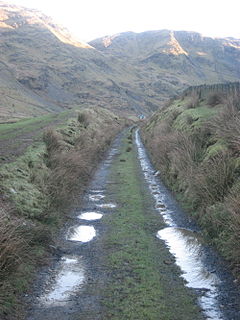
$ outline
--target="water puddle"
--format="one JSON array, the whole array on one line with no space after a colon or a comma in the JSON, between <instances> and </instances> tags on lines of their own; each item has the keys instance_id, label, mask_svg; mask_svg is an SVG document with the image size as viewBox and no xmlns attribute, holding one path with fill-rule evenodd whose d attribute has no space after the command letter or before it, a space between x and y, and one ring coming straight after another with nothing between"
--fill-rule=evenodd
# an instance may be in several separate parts
<instances>
[{"instance_id":1,"label":"water puddle","mask_svg":"<svg viewBox=\"0 0 240 320\"><path fill-rule=\"evenodd\" d=\"M101 219L103 216L104 215L98 212L91 211L89 212L85 212L78 216L79 219L86 220L90 221L97 220Z\"/></svg>"},{"instance_id":2,"label":"water puddle","mask_svg":"<svg viewBox=\"0 0 240 320\"><path fill-rule=\"evenodd\" d=\"M70 257L64 256L61 260L57 269L56 272L55 282L50 290L41 297L40 298L40 302L45 305L51 306L55 305L63 305L69 302L70 298L73 293L77 291L84 281L84 269L80 257Z\"/></svg>"},{"instance_id":3,"label":"water puddle","mask_svg":"<svg viewBox=\"0 0 240 320\"><path fill-rule=\"evenodd\" d=\"M94 201L98 201L104 198L105 196L101 194L92 194L94 195L89 195L89 200Z\"/></svg>"},{"instance_id":4,"label":"water puddle","mask_svg":"<svg viewBox=\"0 0 240 320\"><path fill-rule=\"evenodd\" d=\"M187 286L196 289L200 289L203 295L200 299L200 303L204 310L204 312L208 318L206 319L213 319L218 320L223 319L219 308L219 304L217 299L218 295L218 289L217 287L220 282L220 280L216 274L212 270L208 270L205 263L205 259L206 259L204 247L200 238L196 233L186 229L169 227L159 231L157 234L158 238L165 241L168 246L171 253L176 259L176 264L179 266L183 273L182 277L187 281Z\"/></svg>"},{"instance_id":5,"label":"water puddle","mask_svg":"<svg viewBox=\"0 0 240 320\"><path fill-rule=\"evenodd\" d=\"M231 307L237 299L234 293L235 291L231 275L227 276L227 271L223 269L220 261L215 253L203 244L198 232L194 232L199 229L179 207L169 191L166 188L159 177L161 173L155 171L148 157L137 130L135 137L136 144L138 151L138 157L142 171L150 192L155 202L155 208L162 217L167 227L157 233L157 237L162 240L168 245L170 253L175 257L176 263L183 272L182 276L187 282L186 286L196 289L200 296L199 302L207 319L222 320L227 312L230 316L226 319L239 319L234 312ZM229 295L230 289L233 293L232 296Z\"/></svg>"},{"instance_id":6,"label":"water puddle","mask_svg":"<svg viewBox=\"0 0 240 320\"><path fill-rule=\"evenodd\" d=\"M67 240L74 241L85 242L83 243L91 241L96 235L96 231L94 227L93 226L89 226L79 225L81 226L70 227L70 228L67 235Z\"/></svg>"},{"instance_id":7,"label":"water puddle","mask_svg":"<svg viewBox=\"0 0 240 320\"><path fill-rule=\"evenodd\" d=\"M106 203L104 204L97 204L97 207L107 209L116 208L116 204L112 203Z\"/></svg>"},{"instance_id":8,"label":"water puddle","mask_svg":"<svg viewBox=\"0 0 240 320\"><path fill-rule=\"evenodd\" d=\"M104 190L96 189L97 190L93 189L89 191L91 192L89 193L96 193L101 194L105 191Z\"/></svg>"}]
</instances>

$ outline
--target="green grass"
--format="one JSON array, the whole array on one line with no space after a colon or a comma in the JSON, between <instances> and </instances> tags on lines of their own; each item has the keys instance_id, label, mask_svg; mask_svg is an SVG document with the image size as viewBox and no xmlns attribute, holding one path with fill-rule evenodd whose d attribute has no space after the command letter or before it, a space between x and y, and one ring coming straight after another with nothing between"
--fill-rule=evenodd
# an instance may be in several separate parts
<instances>
[{"instance_id":1,"label":"green grass","mask_svg":"<svg viewBox=\"0 0 240 320\"><path fill-rule=\"evenodd\" d=\"M214 143L214 144L210 146L206 149L206 153L204 159L204 161L208 160L216 155L221 152L227 151L228 149L226 143L221 139L220 139Z\"/></svg>"},{"instance_id":2,"label":"green grass","mask_svg":"<svg viewBox=\"0 0 240 320\"><path fill-rule=\"evenodd\" d=\"M13 203L14 203L17 210L21 215L31 218L40 218L44 211L48 206L48 200L46 196L46 183L48 176L48 169L45 163L44 155L45 147L42 142L37 148L29 147L26 153L20 157L15 162L2 166L0 170L0 174L1 180L0 187L3 193L8 196Z\"/></svg>"},{"instance_id":3,"label":"green grass","mask_svg":"<svg viewBox=\"0 0 240 320\"><path fill-rule=\"evenodd\" d=\"M202 123L216 114L216 109L207 107L208 106L198 106L200 107L185 110L180 114L174 122L173 127L174 128L178 130L185 131L190 129L197 128L201 127ZM189 119L190 121L192 123L189 123Z\"/></svg>"},{"instance_id":4,"label":"green grass","mask_svg":"<svg viewBox=\"0 0 240 320\"><path fill-rule=\"evenodd\" d=\"M21 120L17 122L13 123L5 123L0 125L0 140L5 140L11 138L17 137L19 134L31 132L31 131L42 128L42 127L52 123L53 121L66 120L68 116L69 112L70 111L64 111L66 112L56 113L52 113L47 115Z\"/></svg>"},{"instance_id":5,"label":"green grass","mask_svg":"<svg viewBox=\"0 0 240 320\"><path fill-rule=\"evenodd\" d=\"M145 189L136 158L136 151L126 152L130 142L126 139L122 147L121 153L114 164L111 176L111 180L115 182L111 188L110 192L115 194L118 207L117 212L105 218L105 223L109 226L109 230L104 240L104 245L107 250L106 263L109 270L108 284L104 293L104 302L106 313L105 319L118 320L126 319L137 320L184 320L201 319L198 308L189 290L184 286L183 281L179 276L179 271L175 264L167 265L163 261L172 259L164 244L156 238L157 231L165 226L160 216L151 208L152 203Z\"/></svg>"}]
</instances>

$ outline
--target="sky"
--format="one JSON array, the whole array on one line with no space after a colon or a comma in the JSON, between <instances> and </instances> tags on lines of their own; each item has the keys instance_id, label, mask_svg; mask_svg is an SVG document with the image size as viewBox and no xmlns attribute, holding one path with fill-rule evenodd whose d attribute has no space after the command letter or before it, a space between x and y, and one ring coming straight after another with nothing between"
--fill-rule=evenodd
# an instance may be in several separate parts
<instances>
[{"instance_id":1,"label":"sky","mask_svg":"<svg viewBox=\"0 0 240 320\"><path fill-rule=\"evenodd\" d=\"M141 32L151 30L159 30L163 29L193 31L199 32L205 36L214 37L231 37L240 38L240 20L239 16L240 8L240 0L179 0L99 0L7 0L3 0L6 2L40 10L47 15L51 16L56 22L68 28L78 39L86 42L100 37L128 31Z\"/></svg>"}]
</instances>

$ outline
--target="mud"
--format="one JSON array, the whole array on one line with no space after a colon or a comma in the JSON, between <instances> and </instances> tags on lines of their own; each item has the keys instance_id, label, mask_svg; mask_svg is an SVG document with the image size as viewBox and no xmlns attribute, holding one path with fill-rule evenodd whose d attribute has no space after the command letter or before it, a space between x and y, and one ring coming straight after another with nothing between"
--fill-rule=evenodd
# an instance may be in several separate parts
<instances>
[{"instance_id":1,"label":"mud","mask_svg":"<svg viewBox=\"0 0 240 320\"><path fill-rule=\"evenodd\" d=\"M100 263L99 258L99 254L103 250L101 242L101 237L105 231L105 227L101 220L104 215L112 214L116 204L105 201L105 187L108 182L108 175L111 164L118 151L122 135L119 135L108 152L105 160L99 166L88 189L85 194L80 207L73 211L70 222L62 232L57 252L49 266L42 269L34 285L32 293L25 298L28 305L28 311L27 320L44 320L48 319L67 320L84 319L95 320L102 319L102 312L100 304L101 296L101 287L104 282L105 272L105 266Z\"/></svg>"},{"instance_id":2,"label":"mud","mask_svg":"<svg viewBox=\"0 0 240 320\"><path fill-rule=\"evenodd\" d=\"M48 267L42 269L34 286L33 291L26 299L28 306L28 315L26 320L55 320L104 320L101 302L102 289L107 280L107 272L106 267L100 257L104 250L104 246L101 240L107 228L102 218L107 215L112 215L117 205L114 195L106 194L106 187L115 183L109 179L109 170L113 161L118 154L118 150L122 137L119 136L96 172L80 206L73 213L69 223L63 231L53 260ZM239 288L234 284L234 280L228 270L227 266L212 248L205 244L201 231L194 223L179 207L171 194L161 182L159 173L154 170L143 146L137 130L135 142L138 152L138 158L141 170L142 182L146 184L153 200L153 206L165 222L166 226L156 234L157 238L167 246L173 257L168 261L164 261L165 265L176 263L182 271L182 276L186 282L186 286L193 288L206 319L216 319L235 320L240 319L239 294Z\"/></svg>"},{"instance_id":3,"label":"mud","mask_svg":"<svg viewBox=\"0 0 240 320\"><path fill-rule=\"evenodd\" d=\"M173 196L162 183L160 178L161 174L155 171L140 138L138 129L135 135L135 139L138 150L138 157L143 174L153 198L155 202L155 208L163 218L166 224L167 228L159 230L156 236L161 240L165 242L182 272L182 276L186 281L186 286L194 289L199 298L199 303L206 318L215 320L228 319L235 320L240 319L240 292L230 272L226 263L219 257L217 253L204 242L204 238L201 235L201 231L197 226L181 209L175 201Z\"/></svg>"}]
</instances>

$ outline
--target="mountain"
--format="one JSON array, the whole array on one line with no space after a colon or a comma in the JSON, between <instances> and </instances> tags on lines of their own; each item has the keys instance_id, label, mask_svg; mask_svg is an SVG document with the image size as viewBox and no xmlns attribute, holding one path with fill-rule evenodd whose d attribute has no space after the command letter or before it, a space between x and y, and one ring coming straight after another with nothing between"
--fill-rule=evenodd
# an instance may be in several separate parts
<instances>
[{"instance_id":1,"label":"mountain","mask_svg":"<svg viewBox=\"0 0 240 320\"><path fill-rule=\"evenodd\" d=\"M1 72L0 89L0 112L2 120L33 116L55 111L56 112L79 105L100 106L116 109L130 108L128 98L124 96L124 86L120 87L119 83L125 78L127 68L115 63L114 59L106 58L103 54L87 44L74 39L65 29L54 24L52 20L36 10L31 10L0 2L0 68Z\"/></svg>"},{"instance_id":2,"label":"mountain","mask_svg":"<svg viewBox=\"0 0 240 320\"><path fill-rule=\"evenodd\" d=\"M202 36L195 32L162 30L158 31L151 31L139 33L128 32L95 40L89 43L100 51L107 55L118 57L118 59L135 67L141 75L144 83L144 87L149 89L151 95L161 95L165 96L175 94L178 90L190 85L194 85L206 83L216 83L232 81L236 81L240 79L240 40L231 38L217 39Z\"/></svg>"},{"instance_id":3,"label":"mountain","mask_svg":"<svg viewBox=\"0 0 240 320\"><path fill-rule=\"evenodd\" d=\"M138 114L151 112L159 107L168 98L190 85L195 84L222 82L239 80L240 72L240 40L232 39L218 39L206 38L197 33L187 32L178 32L166 30L138 33L128 32L95 40L87 44L72 37L67 30L57 25L48 17L38 11L0 2L0 122L13 121L22 118L36 116L51 112L58 112L78 106L100 106L122 113Z\"/></svg>"}]
</instances>

